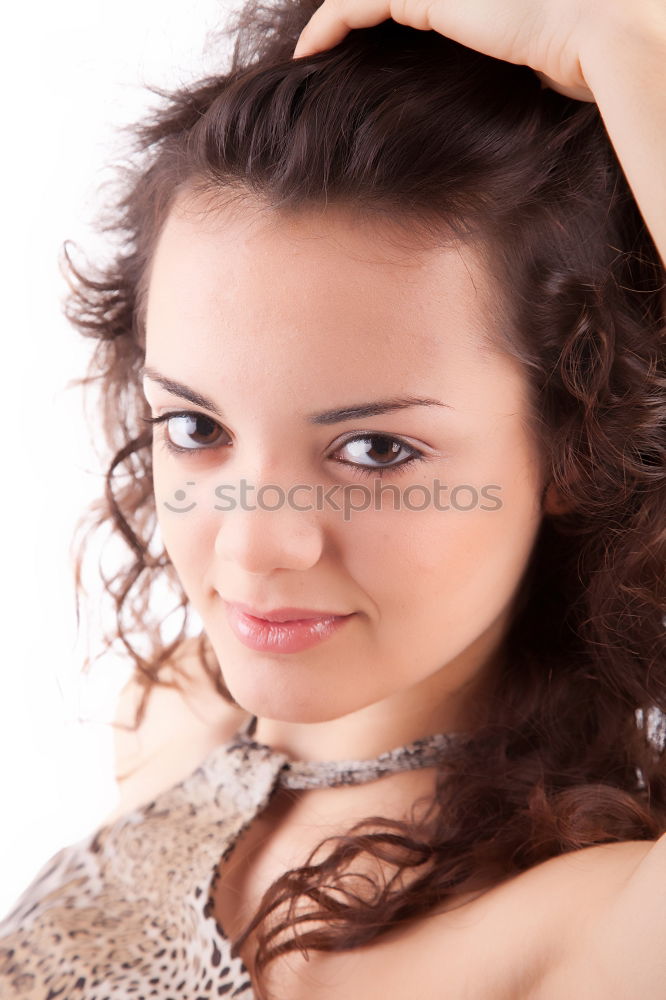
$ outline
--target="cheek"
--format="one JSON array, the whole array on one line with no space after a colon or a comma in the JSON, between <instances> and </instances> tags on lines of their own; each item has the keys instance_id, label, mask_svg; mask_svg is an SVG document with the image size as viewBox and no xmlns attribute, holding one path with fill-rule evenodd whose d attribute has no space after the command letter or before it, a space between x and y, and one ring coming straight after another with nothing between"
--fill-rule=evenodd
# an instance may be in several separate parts
<instances>
[{"instance_id":1,"label":"cheek","mask_svg":"<svg viewBox=\"0 0 666 1000\"><path fill-rule=\"evenodd\" d=\"M181 472L170 469L163 460L154 465L154 490L157 518L164 546L187 592L196 582L203 578L203 571L213 552L216 527L216 511L210 509L212 504L210 496L202 477L187 471Z\"/></svg>"},{"instance_id":2,"label":"cheek","mask_svg":"<svg viewBox=\"0 0 666 1000\"><path fill-rule=\"evenodd\" d=\"M371 597L384 624L402 619L403 623L447 622L449 627L458 628L462 619L494 618L511 598L523 576L541 521L536 487L527 476L517 476L503 482L502 489L477 489L442 490L438 499L439 509L432 503L423 509L405 509L358 516L347 543L350 573ZM413 507L423 504L423 494L414 493Z\"/></svg>"}]
</instances>

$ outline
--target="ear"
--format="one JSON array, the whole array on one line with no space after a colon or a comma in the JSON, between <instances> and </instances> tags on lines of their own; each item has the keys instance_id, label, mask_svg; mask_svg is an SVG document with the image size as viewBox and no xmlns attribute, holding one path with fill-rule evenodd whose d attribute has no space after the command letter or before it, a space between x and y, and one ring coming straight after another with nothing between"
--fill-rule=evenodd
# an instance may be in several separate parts
<instances>
[{"instance_id":1,"label":"ear","mask_svg":"<svg viewBox=\"0 0 666 1000\"><path fill-rule=\"evenodd\" d=\"M563 499L552 481L550 481L544 490L542 496L542 510L545 515L556 516L569 512L570 507Z\"/></svg>"}]
</instances>

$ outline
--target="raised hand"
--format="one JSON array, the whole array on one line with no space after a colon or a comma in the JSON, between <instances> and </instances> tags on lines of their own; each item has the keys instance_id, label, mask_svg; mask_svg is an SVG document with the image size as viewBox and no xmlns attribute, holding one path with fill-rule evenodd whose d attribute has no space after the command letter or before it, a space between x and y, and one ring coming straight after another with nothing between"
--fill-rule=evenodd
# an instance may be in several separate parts
<instances>
[{"instance_id":1,"label":"raised hand","mask_svg":"<svg viewBox=\"0 0 666 1000\"><path fill-rule=\"evenodd\" d=\"M511 63L530 66L547 86L569 97L590 102L595 100L581 70L580 55L588 38L592 38L600 31L600 23L623 14L622 5L627 6L627 0L606 0L603 4L593 0L465 0L325 0L315 12L301 34L293 58L314 54L336 45L353 29L374 26L389 18L419 30L433 30L480 52Z\"/></svg>"}]
</instances>

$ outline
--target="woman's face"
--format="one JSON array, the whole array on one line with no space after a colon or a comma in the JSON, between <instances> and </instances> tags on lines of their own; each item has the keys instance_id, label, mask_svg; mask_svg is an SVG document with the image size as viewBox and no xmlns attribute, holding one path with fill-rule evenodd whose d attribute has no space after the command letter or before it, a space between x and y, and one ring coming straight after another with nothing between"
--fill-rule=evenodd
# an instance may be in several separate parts
<instances>
[{"instance_id":1,"label":"woman's face","mask_svg":"<svg viewBox=\"0 0 666 1000\"><path fill-rule=\"evenodd\" d=\"M154 487L162 539L187 595L202 620L234 699L262 720L263 734L318 732L319 757L326 758L326 740L384 732L403 743L427 732L464 729L478 704L540 525L542 477L539 456L530 438L526 382L517 362L490 347L495 316L480 264L469 248L418 250L387 241L379 227L332 208L287 219L249 202L245 213L220 207L214 217L182 209L195 201L177 203L158 241L148 288L146 366L215 405L193 404L145 376L144 388L154 416L186 410L201 419L181 417L154 427ZM291 605L352 615L339 630L312 648L291 653L249 649L229 625L224 601L240 601L262 610ZM437 402L314 422L310 415L409 396ZM170 454L163 443L166 435L188 453Z\"/></svg>"}]
</instances>

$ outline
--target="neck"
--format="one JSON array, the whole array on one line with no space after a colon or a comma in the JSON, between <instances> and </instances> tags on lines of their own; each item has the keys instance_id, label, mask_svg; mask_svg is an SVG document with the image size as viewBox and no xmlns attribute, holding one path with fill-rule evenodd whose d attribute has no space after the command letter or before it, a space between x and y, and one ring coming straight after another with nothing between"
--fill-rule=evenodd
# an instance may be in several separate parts
<instances>
[{"instance_id":1,"label":"neck","mask_svg":"<svg viewBox=\"0 0 666 1000\"><path fill-rule=\"evenodd\" d=\"M369 760L383 753L439 733L464 733L472 731L483 721L484 701L482 694L482 678L478 676L445 698L429 697L427 702L415 692L401 691L394 697L333 719L315 718L311 721L274 719L258 716L254 730L253 739L287 755L292 760L310 761ZM494 674L485 674L483 689Z\"/></svg>"}]
</instances>

